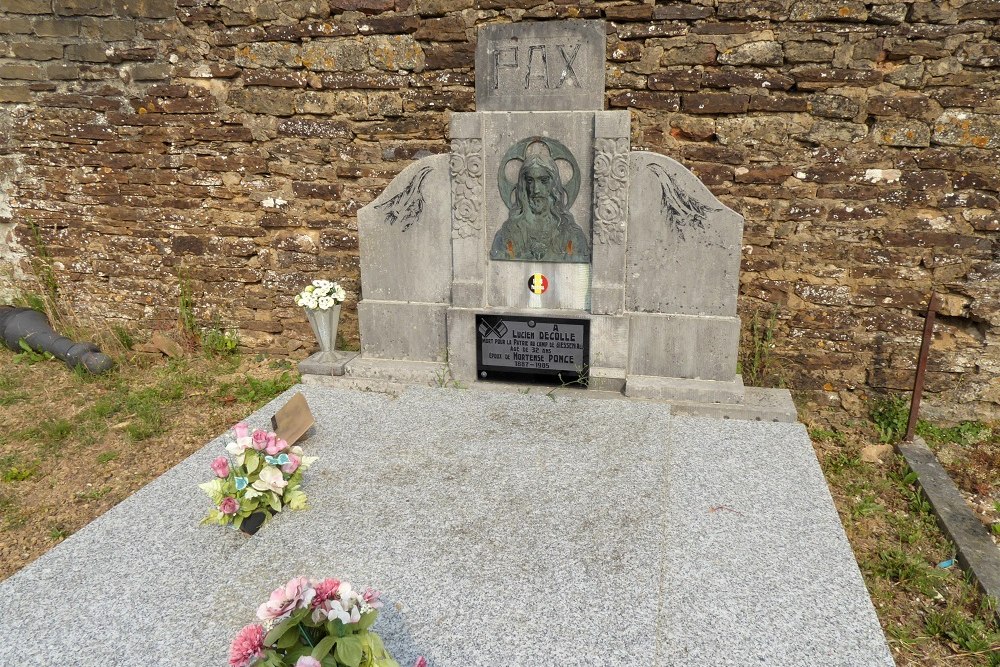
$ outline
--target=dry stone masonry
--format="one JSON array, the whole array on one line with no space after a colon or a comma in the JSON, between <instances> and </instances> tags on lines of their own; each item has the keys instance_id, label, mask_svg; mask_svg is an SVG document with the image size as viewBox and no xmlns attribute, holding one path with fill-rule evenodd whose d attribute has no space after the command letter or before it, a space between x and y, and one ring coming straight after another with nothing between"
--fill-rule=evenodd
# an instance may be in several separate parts
<instances>
[{"instance_id":1,"label":"dry stone masonry","mask_svg":"<svg viewBox=\"0 0 1000 667\"><path fill-rule=\"evenodd\" d=\"M250 348L303 356L311 347L309 327L289 296L314 276L346 277L356 302L360 299L357 213L412 161L431 155L474 155L476 138L450 134L453 113L474 111L476 33L481 25L568 18L605 19L605 93L599 108L629 111L630 143L673 158L694 172L726 206L744 216L739 313L778 310L774 352L790 386L834 392L848 402L864 388L908 389L928 293L937 289L944 304L930 361L928 407L959 417L995 415L1000 404L1000 212L999 9L993 0L892 2L710 1L672 3L461 0L222 0L5 0L0 10L0 283L12 290L42 250L51 260L66 305L84 316L150 327L174 326L180 276L192 285L198 318L237 327ZM454 183L468 225L453 232L475 235L477 182ZM595 252L614 234L610 202L592 220ZM549 65L584 56L557 52L545 55ZM614 137L596 137L611 155L621 151ZM350 307L344 324L353 337L359 329ZM605 278L593 275L597 302Z\"/></svg>"}]
</instances>

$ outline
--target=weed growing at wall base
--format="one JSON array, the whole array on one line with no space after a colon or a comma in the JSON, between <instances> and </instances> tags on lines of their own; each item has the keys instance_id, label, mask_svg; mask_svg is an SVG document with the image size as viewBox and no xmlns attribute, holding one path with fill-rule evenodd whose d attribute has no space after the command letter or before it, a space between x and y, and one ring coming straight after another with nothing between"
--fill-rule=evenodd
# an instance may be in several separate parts
<instances>
[{"instance_id":1,"label":"weed growing at wall base","mask_svg":"<svg viewBox=\"0 0 1000 667\"><path fill-rule=\"evenodd\" d=\"M773 308L764 315L760 309L755 310L742 332L737 371L742 377L745 385L760 387L779 387L785 385L775 355L775 335L777 320L777 309Z\"/></svg>"},{"instance_id":2,"label":"weed growing at wall base","mask_svg":"<svg viewBox=\"0 0 1000 667\"><path fill-rule=\"evenodd\" d=\"M870 416L878 433L880 441L884 443L897 443L905 436L909 414L909 403L906 397L902 395L896 394L877 398L873 401L870 411Z\"/></svg>"},{"instance_id":3,"label":"weed growing at wall base","mask_svg":"<svg viewBox=\"0 0 1000 667\"><path fill-rule=\"evenodd\" d=\"M237 353L240 341L238 333L234 330L225 330L214 324L212 327L203 328L199 336L201 347L204 353L209 355L224 356L229 356Z\"/></svg>"}]
</instances>

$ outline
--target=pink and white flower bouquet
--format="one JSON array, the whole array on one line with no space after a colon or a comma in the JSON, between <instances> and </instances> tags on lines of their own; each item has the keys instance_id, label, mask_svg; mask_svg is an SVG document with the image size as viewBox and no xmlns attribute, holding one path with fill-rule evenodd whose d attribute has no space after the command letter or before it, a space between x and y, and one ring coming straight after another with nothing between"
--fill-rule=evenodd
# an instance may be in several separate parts
<instances>
[{"instance_id":1,"label":"pink and white flower bouquet","mask_svg":"<svg viewBox=\"0 0 1000 667\"><path fill-rule=\"evenodd\" d=\"M229 667L400 667L387 652L380 637L370 630L381 606L378 592L371 589L356 592L348 582L330 578L319 581L302 577L296 577L272 592L269 599L258 608L257 615L261 622L246 626L235 637L230 648ZM427 665L421 657L416 664Z\"/></svg>"},{"instance_id":2,"label":"pink and white flower bouquet","mask_svg":"<svg viewBox=\"0 0 1000 667\"><path fill-rule=\"evenodd\" d=\"M241 422L233 427L232 434L226 446L227 455L217 457L210 465L216 478L199 486L212 500L215 506L201 523L231 524L239 528L245 519L256 512L262 512L268 515L279 512L286 506L294 510L306 508L306 495L301 489L302 473L317 457L305 457L301 447L292 446L272 432L257 430L251 432L247 424Z\"/></svg>"}]
</instances>

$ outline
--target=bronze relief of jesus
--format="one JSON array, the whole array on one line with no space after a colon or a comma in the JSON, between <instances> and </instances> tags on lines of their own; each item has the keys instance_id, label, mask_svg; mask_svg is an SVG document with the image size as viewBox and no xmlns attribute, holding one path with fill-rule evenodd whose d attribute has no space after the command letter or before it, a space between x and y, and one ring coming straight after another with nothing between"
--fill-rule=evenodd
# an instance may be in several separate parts
<instances>
[{"instance_id":1,"label":"bronze relief of jesus","mask_svg":"<svg viewBox=\"0 0 1000 667\"><path fill-rule=\"evenodd\" d=\"M493 260L588 263L591 258L590 244L584 231L575 221L569 209L579 189L579 170L569 151L555 141L541 138L521 141L510 150L500 166L500 188L509 209L509 216L493 239L490 255ZM562 159L568 158L575 173L567 185L563 184L553 153ZM523 159L515 184L508 183L503 171L508 162L519 157ZM547 150L539 150L528 155L530 144L544 145Z\"/></svg>"}]
</instances>

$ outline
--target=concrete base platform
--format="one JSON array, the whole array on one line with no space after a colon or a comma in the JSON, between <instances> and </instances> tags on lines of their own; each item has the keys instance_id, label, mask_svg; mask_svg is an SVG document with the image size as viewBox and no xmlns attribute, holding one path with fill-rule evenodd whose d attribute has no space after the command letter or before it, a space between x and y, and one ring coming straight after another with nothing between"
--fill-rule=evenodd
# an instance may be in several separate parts
<instances>
[{"instance_id":1,"label":"concrete base platform","mask_svg":"<svg viewBox=\"0 0 1000 667\"><path fill-rule=\"evenodd\" d=\"M359 352L339 351L318 352L311 355L298 363L298 369L301 374L342 376L345 372L347 364L359 356Z\"/></svg>"},{"instance_id":2,"label":"concrete base platform","mask_svg":"<svg viewBox=\"0 0 1000 667\"><path fill-rule=\"evenodd\" d=\"M740 402L730 403L707 400L714 397L698 393L693 394L683 393L670 397L665 397L655 393L648 395L626 396L614 382L609 385L600 382L587 389L577 386L555 387L499 382L476 381L465 383L452 379L446 365L409 362L418 367L408 374L400 377L398 362L378 362L394 369L391 373L368 372L355 365L361 360L355 360L344 377L302 374L302 383L309 385L318 385L348 390L380 392L395 396L413 386L463 388L493 392L516 393L528 395L562 396L586 399L645 401L671 406L675 414L741 420L796 423L797 411L789 390L739 386L742 394ZM360 369L356 376L352 371L353 367Z\"/></svg>"},{"instance_id":3,"label":"concrete base platform","mask_svg":"<svg viewBox=\"0 0 1000 667\"><path fill-rule=\"evenodd\" d=\"M448 367L446 363L432 362L393 360L387 359L365 358L358 356L350 361L345 368L345 375L352 378L366 380L382 380L391 382L415 384L427 386L443 385L448 376Z\"/></svg>"},{"instance_id":4,"label":"concrete base platform","mask_svg":"<svg viewBox=\"0 0 1000 667\"><path fill-rule=\"evenodd\" d=\"M430 388L401 390L400 396L300 385L247 419L259 427L296 391L303 391L318 422L304 446L320 458L305 476L310 510L283 513L251 539L227 529L197 525L210 503L195 485L210 478L209 462L223 450L216 440L0 585L0 665L224 666L229 640L273 589L294 575L337 576L384 591L385 608L374 628L404 667L422 653L433 667L504 665L617 666L816 665L885 666L893 662L806 433L800 424L724 421L674 416L663 403Z\"/></svg>"},{"instance_id":5,"label":"concrete base platform","mask_svg":"<svg viewBox=\"0 0 1000 667\"><path fill-rule=\"evenodd\" d=\"M625 395L630 397L669 401L680 401L711 404L739 404L744 401L745 391L741 376L736 375L734 380L728 381L660 377L637 375L627 375L624 390Z\"/></svg>"}]
</instances>

